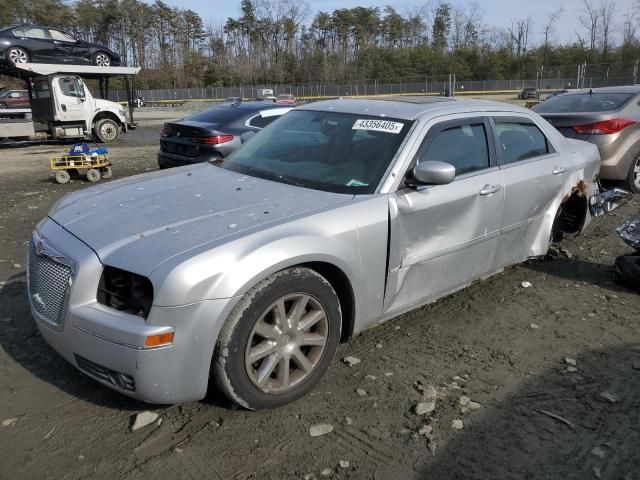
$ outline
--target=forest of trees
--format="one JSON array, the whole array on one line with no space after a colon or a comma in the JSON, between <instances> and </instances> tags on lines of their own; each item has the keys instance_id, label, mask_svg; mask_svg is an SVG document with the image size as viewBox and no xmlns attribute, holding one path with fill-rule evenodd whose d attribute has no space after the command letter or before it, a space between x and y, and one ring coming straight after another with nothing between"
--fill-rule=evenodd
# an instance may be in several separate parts
<instances>
[{"instance_id":1,"label":"forest of trees","mask_svg":"<svg viewBox=\"0 0 640 480\"><path fill-rule=\"evenodd\" d=\"M582 0L580 11L554 11L513 19L509 25L489 25L479 4L465 2L465 7L456 7L445 1L427 4L408 12L400 12L392 7L337 9L332 12L310 12L308 5L302 0L240 0L237 17L220 24L205 24L199 14L191 10L172 7L160 0L150 3L139 0L2 0L0 26L29 23L60 27L84 39L104 43L120 53L127 65L139 65L143 69L137 80L138 88L174 88L247 84L351 81L455 73L460 80L535 78L542 66L546 75L573 74L576 65L584 62L601 65L610 74L629 74L630 66L640 55L640 0L635 4L620 0L621 6L610 0ZM578 17L581 25L570 43L561 44L556 41L559 21L565 14Z\"/></svg>"}]
</instances>

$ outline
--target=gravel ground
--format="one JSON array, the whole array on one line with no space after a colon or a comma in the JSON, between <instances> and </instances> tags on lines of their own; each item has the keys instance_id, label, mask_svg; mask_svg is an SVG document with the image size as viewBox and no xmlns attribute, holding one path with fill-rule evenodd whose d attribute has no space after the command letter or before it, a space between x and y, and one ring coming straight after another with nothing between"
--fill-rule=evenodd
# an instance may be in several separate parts
<instances>
[{"instance_id":1,"label":"gravel ground","mask_svg":"<svg viewBox=\"0 0 640 480\"><path fill-rule=\"evenodd\" d=\"M0 371L0 465L2 478L129 479L145 478L234 479L262 478L445 479L640 479L640 296L613 283L610 270L616 256L629 250L614 232L616 226L640 208L639 198L609 216L597 219L585 235L564 240L567 256L530 262L370 330L342 346L326 377L307 398L275 411L251 412L237 409L213 389L204 401L177 406L148 406L108 390L71 367L46 345L35 327L25 299L25 253L30 232L58 197L88 185L82 180L59 186L48 179L47 157L65 151L66 145L49 145L0 148ZM132 131L111 149L115 179L156 169L158 126ZM158 420L133 432L131 428L137 415L146 411L158 414ZM319 423L333 426L331 433L311 438ZM350 367L341 358L355 356L362 362Z\"/></svg>"}]
</instances>

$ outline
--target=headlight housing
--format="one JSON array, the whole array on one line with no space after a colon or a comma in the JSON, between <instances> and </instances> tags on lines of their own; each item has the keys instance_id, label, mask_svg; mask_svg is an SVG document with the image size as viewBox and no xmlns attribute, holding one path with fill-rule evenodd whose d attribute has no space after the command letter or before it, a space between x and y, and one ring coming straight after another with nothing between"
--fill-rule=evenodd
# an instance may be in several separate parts
<instances>
[{"instance_id":1,"label":"headlight housing","mask_svg":"<svg viewBox=\"0 0 640 480\"><path fill-rule=\"evenodd\" d=\"M147 318L153 302L153 287L150 280L143 276L113 267L105 266L99 282L97 294L97 301L101 304L113 309L146 319Z\"/></svg>"}]
</instances>

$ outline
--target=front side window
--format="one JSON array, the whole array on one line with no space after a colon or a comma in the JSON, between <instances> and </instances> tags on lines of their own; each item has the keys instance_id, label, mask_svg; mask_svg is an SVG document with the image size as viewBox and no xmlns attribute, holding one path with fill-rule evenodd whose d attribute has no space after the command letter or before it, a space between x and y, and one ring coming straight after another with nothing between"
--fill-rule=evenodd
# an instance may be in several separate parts
<instances>
[{"instance_id":1,"label":"front side window","mask_svg":"<svg viewBox=\"0 0 640 480\"><path fill-rule=\"evenodd\" d=\"M333 112L300 110L288 112L259 133L248 143L225 160L223 168L250 175L309 188L339 193L366 194L373 193L385 173L412 124L413 121Z\"/></svg>"},{"instance_id":2,"label":"front side window","mask_svg":"<svg viewBox=\"0 0 640 480\"><path fill-rule=\"evenodd\" d=\"M50 34L53 39L55 40L69 42L76 42L76 39L70 35L63 32L57 30L49 29Z\"/></svg>"},{"instance_id":3,"label":"front side window","mask_svg":"<svg viewBox=\"0 0 640 480\"><path fill-rule=\"evenodd\" d=\"M429 161L439 161L448 163L456 167L456 176L488 168L490 164L487 138L484 123L478 123L453 126L445 129L438 133L419 154L418 162Z\"/></svg>"},{"instance_id":4,"label":"front side window","mask_svg":"<svg viewBox=\"0 0 640 480\"><path fill-rule=\"evenodd\" d=\"M59 84L63 95L70 97L81 98L85 97L83 85L76 77L72 77L59 78Z\"/></svg>"},{"instance_id":5,"label":"front side window","mask_svg":"<svg viewBox=\"0 0 640 480\"><path fill-rule=\"evenodd\" d=\"M38 39L49 39L51 38L47 30L42 28L28 27L24 27L20 28L13 29L13 34L19 37L24 37Z\"/></svg>"},{"instance_id":6,"label":"front side window","mask_svg":"<svg viewBox=\"0 0 640 480\"><path fill-rule=\"evenodd\" d=\"M505 165L544 155L549 153L549 149L548 142L545 136L534 123L505 121L496 120L496 131L498 139L498 146L501 152L501 163Z\"/></svg>"}]
</instances>

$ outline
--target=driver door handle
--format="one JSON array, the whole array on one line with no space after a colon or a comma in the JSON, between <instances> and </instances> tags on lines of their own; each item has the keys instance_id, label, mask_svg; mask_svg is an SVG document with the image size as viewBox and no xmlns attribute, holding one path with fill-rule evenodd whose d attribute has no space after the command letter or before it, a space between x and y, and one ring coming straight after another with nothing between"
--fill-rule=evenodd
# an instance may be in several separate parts
<instances>
[{"instance_id":1,"label":"driver door handle","mask_svg":"<svg viewBox=\"0 0 640 480\"><path fill-rule=\"evenodd\" d=\"M567 170L563 167L555 167L553 171L552 170L552 174L557 175L564 173Z\"/></svg>"},{"instance_id":2,"label":"driver door handle","mask_svg":"<svg viewBox=\"0 0 640 480\"><path fill-rule=\"evenodd\" d=\"M484 196L490 195L494 193L496 193L500 191L502 187L499 185L492 185L486 184L483 188L479 193L479 195Z\"/></svg>"}]
</instances>

